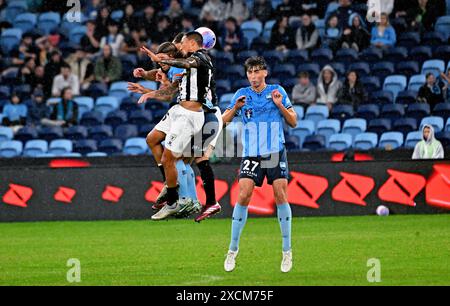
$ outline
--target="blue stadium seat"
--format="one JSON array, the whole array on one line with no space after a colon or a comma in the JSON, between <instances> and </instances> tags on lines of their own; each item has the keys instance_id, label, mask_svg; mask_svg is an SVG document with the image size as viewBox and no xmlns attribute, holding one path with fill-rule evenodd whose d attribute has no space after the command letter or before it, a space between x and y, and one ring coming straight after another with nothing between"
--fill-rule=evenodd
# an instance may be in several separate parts
<instances>
[{"instance_id":1,"label":"blue stadium seat","mask_svg":"<svg viewBox=\"0 0 450 306\"><path fill-rule=\"evenodd\" d=\"M352 135L348 134L335 134L330 137L328 148L335 151L343 151L347 150L352 147L352 141L353 143Z\"/></svg>"},{"instance_id":2,"label":"blue stadium seat","mask_svg":"<svg viewBox=\"0 0 450 306\"><path fill-rule=\"evenodd\" d=\"M342 105L338 104L333 107L331 111L330 118L337 119L341 121L342 124L345 120L346 120L353 117L354 115L354 110L352 105Z\"/></svg>"},{"instance_id":3,"label":"blue stadium seat","mask_svg":"<svg viewBox=\"0 0 450 306\"><path fill-rule=\"evenodd\" d=\"M48 152L48 145L47 141L43 140L29 140L25 145L24 151L23 152L23 156L28 157L36 157L40 154L44 154Z\"/></svg>"},{"instance_id":4,"label":"blue stadium seat","mask_svg":"<svg viewBox=\"0 0 450 306\"><path fill-rule=\"evenodd\" d=\"M14 21L14 25L15 27L20 29L25 33L32 30L36 26L37 22L37 15L32 13L23 13L16 16Z\"/></svg>"},{"instance_id":5,"label":"blue stadium seat","mask_svg":"<svg viewBox=\"0 0 450 306\"><path fill-rule=\"evenodd\" d=\"M80 154L85 155L92 152L96 152L97 150L97 142L94 140L80 140L75 142L73 151Z\"/></svg>"},{"instance_id":6,"label":"blue stadium seat","mask_svg":"<svg viewBox=\"0 0 450 306\"><path fill-rule=\"evenodd\" d=\"M364 50L363 50L360 55L360 60L364 61L368 63L374 63L382 61L383 57L383 53L380 49L376 48L368 48Z\"/></svg>"},{"instance_id":7,"label":"blue stadium seat","mask_svg":"<svg viewBox=\"0 0 450 306\"><path fill-rule=\"evenodd\" d=\"M128 124L124 124L126 125L121 125L116 128L114 132L114 137L122 140L125 141L130 138L138 137L138 129L136 125Z\"/></svg>"},{"instance_id":8,"label":"blue stadium seat","mask_svg":"<svg viewBox=\"0 0 450 306\"><path fill-rule=\"evenodd\" d=\"M396 98L396 102L394 103L399 104L408 105L416 103L417 101L418 92L417 91L409 90L405 90L407 91L403 91L399 92Z\"/></svg>"},{"instance_id":9,"label":"blue stadium seat","mask_svg":"<svg viewBox=\"0 0 450 306\"><path fill-rule=\"evenodd\" d=\"M304 63L306 64L301 64L297 67L297 71L298 73L303 72L308 72L310 75L310 79L317 79L317 78L319 75L321 70L319 65L314 63Z\"/></svg>"},{"instance_id":10,"label":"blue stadium seat","mask_svg":"<svg viewBox=\"0 0 450 306\"><path fill-rule=\"evenodd\" d=\"M363 85L366 91L370 93L375 92L381 89L381 85L380 80L377 76L366 76L361 78L361 82Z\"/></svg>"},{"instance_id":11,"label":"blue stadium seat","mask_svg":"<svg viewBox=\"0 0 450 306\"><path fill-rule=\"evenodd\" d=\"M19 1L15 0L17 1L8 1L7 5L1 12L0 18L3 21L9 22L10 24L14 24L14 21L17 16L26 12L28 8L26 1Z\"/></svg>"},{"instance_id":12,"label":"blue stadium seat","mask_svg":"<svg viewBox=\"0 0 450 306\"><path fill-rule=\"evenodd\" d=\"M292 64L282 64L284 65L279 65L275 66L271 74L273 76L271 77L282 79L292 78L296 76L296 69L294 65Z\"/></svg>"},{"instance_id":13,"label":"blue stadium seat","mask_svg":"<svg viewBox=\"0 0 450 306\"><path fill-rule=\"evenodd\" d=\"M367 129L367 123L365 119L355 118L357 119L349 119L345 121L342 129L342 133L352 135L353 140L358 134L364 133Z\"/></svg>"},{"instance_id":14,"label":"blue stadium seat","mask_svg":"<svg viewBox=\"0 0 450 306\"><path fill-rule=\"evenodd\" d=\"M213 59L217 66L220 67L224 67L235 64L234 63L234 57L232 53L228 52L218 52L214 55Z\"/></svg>"},{"instance_id":15,"label":"blue stadium seat","mask_svg":"<svg viewBox=\"0 0 450 306\"><path fill-rule=\"evenodd\" d=\"M16 84L18 75L19 69L15 67L11 67L13 68L9 68L2 72L1 77L2 81L2 85L12 86Z\"/></svg>"},{"instance_id":16,"label":"blue stadium seat","mask_svg":"<svg viewBox=\"0 0 450 306\"><path fill-rule=\"evenodd\" d=\"M447 121L445 129L445 131L450 132L450 117Z\"/></svg>"},{"instance_id":17,"label":"blue stadium seat","mask_svg":"<svg viewBox=\"0 0 450 306\"><path fill-rule=\"evenodd\" d=\"M325 142L328 147L330 136L339 133L341 130L341 122L338 120L334 119L330 119L328 120L324 120L319 122L316 133L325 137Z\"/></svg>"},{"instance_id":18,"label":"blue stadium seat","mask_svg":"<svg viewBox=\"0 0 450 306\"><path fill-rule=\"evenodd\" d=\"M355 150L360 150L365 151L373 149L377 147L378 143L378 135L375 133L361 133L355 137L354 145L353 146Z\"/></svg>"},{"instance_id":19,"label":"blue stadium seat","mask_svg":"<svg viewBox=\"0 0 450 306\"><path fill-rule=\"evenodd\" d=\"M344 63L338 62L334 62L329 64L336 72L339 76L345 76L347 71L346 66ZM315 81L317 80L313 80L313 82Z\"/></svg>"},{"instance_id":20,"label":"blue stadium seat","mask_svg":"<svg viewBox=\"0 0 450 306\"><path fill-rule=\"evenodd\" d=\"M421 103L416 103L408 106L408 108L406 114L407 117L411 117L416 119L417 120L421 120L425 117L429 116L431 113L430 106L429 104Z\"/></svg>"},{"instance_id":21,"label":"blue stadium seat","mask_svg":"<svg viewBox=\"0 0 450 306\"><path fill-rule=\"evenodd\" d=\"M111 112L110 112L105 119L104 123L107 125L109 125L115 128L116 127L127 122L128 118L126 111L116 110Z\"/></svg>"},{"instance_id":22,"label":"blue stadium seat","mask_svg":"<svg viewBox=\"0 0 450 306\"><path fill-rule=\"evenodd\" d=\"M262 55L266 60L269 66L273 67L278 64L282 63L284 60L284 55L280 52L271 50L269 51L264 51Z\"/></svg>"},{"instance_id":23,"label":"blue stadium seat","mask_svg":"<svg viewBox=\"0 0 450 306\"><path fill-rule=\"evenodd\" d=\"M409 55L410 59L418 62L421 64L422 64L426 61L432 58L433 54L431 47L427 46L417 46L413 48L412 49Z\"/></svg>"},{"instance_id":24,"label":"blue stadium seat","mask_svg":"<svg viewBox=\"0 0 450 306\"><path fill-rule=\"evenodd\" d=\"M347 65L351 63L356 62L359 60L359 56L357 51L353 49L341 49L339 50L338 50L335 57L335 61L342 62L346 64Z\"/></svg>"},{"instance_id":25,"label":"blue stadium seat","mask_svg":"<svg viewBox=\"0 0 450 306\"><path fill-rule=\"evenodd\" d=\"M422 131L409 132L406 138L405 144L405 148L407 148L411 149L415 148L416 144L421 141L423 136Z\"/></svg>"},{"instance_id":26,"label":"blue stadium seat","mask_svg":"<svg viewBox=\"0 0 450 306\"><path fill-rule=\"evenodd\" d=\"M216 90L218 95L221 96L231 91L232 90L231 83L229 80L218 80L216 83ZM230 100L231 102L231 99Z\"/></svg>"},{"instance_id":27,"label":"blue stadium seat","mask_svg":"<svg viewBox=\"0 0 450 306\"><path fill-rule=\"evenodd\" d=\"M380 78L380 80L384 80L386 77L395 73L395 68L393 63L384 61L385 62L378 62L374 64L371 70L372 74Z\"/></svg>"},{"instance_id":28,"label":"blue stadium seat","mask_svg":"<svg viewBox=\"0 0 450 306\"><path fill-rule=\"evenodd\" d=\"M86 127L90 127L100 125L104 123L104 117L102 113L98 111L90 111L92 112L87 112L83 114L81 120L80 119L80 124L86 126Z\"/></svg>"},{"instance_id":29,"label":"blue stadium seat","mask_svg":"<svg viewBox=\"0 0 450 306\"><path fill-rule=\"evenodd\" d=\"M242 80L237 80L233 82L232 86L232 90L235 91L239 90L241 88L250 86L249 85L249 83L247 79L240 79Z\"/></svg>"},{"instance_id":30,"label":"blue stadium seat","mask_svg":"<svg viewBox=\"0 0 450 306\"><path fill-rule=\"evenodd\" d=\"M369 122L369 123L367 131L370 132L378 134L379 136L384 133L392 130L392 125L391 120L387 119L374 119Z\"/></svg>"},{"instance_id":31,"label":"blue stadium seat","mask_svg":"<svg viewBox=\"0 0 450 306\"><path fill-rule=\"evenodd\" d=\"M317 48L319 49L314 49L311 54L311 61L315 63L317 63L322 66L329 63L333 60L333 52L331 49L325 48Z\"/></svg>"},{"instance_id":32,"label":"blue stadium seat","mask_svg":"<svg viewBox=\"0 0 450 306\"><path fill-rule=\"evenodd\" d=\"M307 120L302 120L298 121L297 127L291 130L290 134L296 136L300 139L300 148L307 136L314 134L315 130L315 124L313 121Z\"/></svg>"},{"instance_id":33,"label":"blue stadium seat","mask_svg":"<svg viewBox=\"0 0 450 306\"><path fill-rule=\"evenodd\" d=\"M0 99L4 99L9 100L11 94L11 90L9 86L7 86L1 85L0 88Z\"/></svg>"},{"instance_id":34,"label":"blue stadium seat","mask_svg":"<svg viewBox=\"0 0 450 306\"><path fill-rule=\"evenodd\" d=\"M434 56L434 58L436 58L446 61L444 62L449 62L450 60L450 45L444 45L446 46L441 46L437 47L433 54Z\"/></svg>"},{"instance_id":35,"label":"blue stadium seat","mask_svg":"<svg viewBox=\"0 0 450 306\"><path fill-rule=\"evenodd\" d=\"M380 117L389 119L393 120L397 120L405 115L405 106L401 104L387 104L382 107Z\"/></svg>"},{"instance_id":36,"label":"blue stadium seat","mask_svg":"<svg viewBox=\"0 0 450 306\"><path fill-rule=\"evenodd\" d=\"M86 95L94 99L98 98L99 97L104 96L108 94L108 89L106 85L102 83L92 83L86 92Z\"/></svg>"},{"instance_id":37,"label":"blue stadium seat","mask_svg":"<svg viewBox=\"0 0 450 306\"><path fill-rule=\"evenodd\" d=\"M389 149L395 150L403 146L404 138L403 134L399 132L388 132L381 135L379 146L380 148Z\"/></svg>"},{"instance_id":38,"label":"blue stadium seat","mask_svg":"<svg viewBox=\"0 0 450 306\"><path fill-rule=\"evenodd\" d=\"M88 131L86 127L82 126L71 126L73 127L69 127L65 132L65 138L75 141L86 139L88 135Z\"/></svg>"},{"instance_id":39,"label":"blue stadium seat","mask_svg":"<svg viewBox=\"0 0 450 306\"><path fill-rule=\"evenodd\" d=\"M422 71L421 74L425 75L429 73L433 73L437 79L438 77L439 79L440 74L445 71L445 62L441 60L427 60L429 61L425 61L422 67Z\"/></svg>"},{"instance_id":40,"label":"blue stadium seat","mask_svg":"<svg viewBox=\"0 0 450 306\"><path fill-rule=\"evenodd\" d=\"M13 130L12 129L8 127L0 126L0 142L6 141L8 140L12 140L14 136Z\"/></svg>"},{"instance_id":41,"label":"blue stadium seat","mask_svg":"<svg viewBox=\"0 0 450 306\"><path fill-rule=\"evenodd\" d=\"M324 19L318 19L314 21L314 24L316 28L319 32L320 37L323 37L325 32L326 27Z\"/></svg>"},{"instance_id":42,"label":"blue stadium seat","mask_svg":"<svg viewBox=\"0 0 450 306\"><path fill-rule=\"evenodd\" d=\"M409 80L408 90L420 91L419 90L421 86L422 87L424 83L425 85L426 79L425 75L421 74L417 74L419 75L413 75Z\"/></svg>"},{"instance_id":43,"label":"blue stadium seat","mask_svg":"<svg viewBox=\"0 0 450 306\"><path fill-rule=\"evenodd\" d=\"M43 154L39 154L35 157L38 158L53 158L57 157L56 155L49 153L45 153Z\"/></svg>"},{"instance_id":44,"label":"blue stadium seat","mask_svg":"<svg viewBox=\"0 0 450 306\"><path fill-rule=\"evenodd\" d=\"M299 105L294 105L293 107L297 115L297 120L302 120L304 118L305 112L304 107Z\"/></svg>"},{"instance_id":45,"label":"blue stadium seat","mask_svg":"<svg viewBox=\"0 0 450 306\"><path fill-rule=\"evenodd\" d=\"M130 115L128 121L131 124L140 125L149 124L153 122L153 119L152 112L147 110L139 110L137 111L133 111Z\"/></svg>"},{"instance_id":46,"label":"blue stadium seat","mask_svg":"<svg viewBox=\"0 0 450 306\"><path fill-rule=\"evenodd\" d=\"M23 149L23 145L22 142L13 140L8 140L0 143L0 157L7 158L19 157L22 153Z\"/></svg>"},{"instance_id":47,"label":"blue stadium seat","mask_svg":"<svg viewBox=\"0 0 450 306\"><path fill-rule=\"evenodd\" d=\"M22 142L25 143L28 141L39 138L38 137L38 132L36 128L34 127L29 126L25 126L18 131L15 136L14 139ZM0 142L2 137L1 136L1 131L0 133Z\"/></svg>"},{"instance_id":48,"label":"blue stadium seat","mask_svg":"<svg viewBox=\"0 0 450 306\"><path fill-rule=\"evenodd\" d=\"M76 26L70 30L69 38L71 43L76 45L80 44L80 42L82 38L86 33L86 27L84 26Z\"/></svg>"},{"instance_id":49,"label":"blue stadium seat","mask_svg":"<svg viewBox=\"0 0 450 306\"><path fill-rule=\"evenodd\" d=\"M54 12L47 12L41 14L38 19L38 23L37 28L41 31L46 35L47 35L58 27L61 21L61 18L59 14Z\"/></svg>"},{"instance_id":50,"label":"blue stadium seat","mask_svg":"<svg viewBox=\"0 0 450 306\"><path fill-rule=\"evenodd\" d=\"M89 153L85 156L90 157L107 157L108 155L107 153L101 152L93 152Z\"/></svg>"},{"instance_id":51,"label":"blue stadium seat","mask_svg":"<svg viewBox=\"0 0 450 306\"><path fill-rule=\"evenodd\" d=\"M63 128L59 127L45 127L41 128L38 134L40 139L46 140L48 142L52 141L56 139L60 139L64 137Z\"/></svg>"},{"instance_id":52,"label":"blue stadium seat","mask_svg":"<svg viewBox=\"0 0 450 306\"><path fill-rule=\"evenodd\" d=\"M371 94L371 103L378 104L390 104L394 103L394 94L390 91L378 91Z\"/></svg>"},{"instance_id":53,"label":"blue stadium seat","mask_svg":"<svg viewBox=\"0 0 450 306\"><path fill-rule=\"evenodd\" d=\"M422 119L420 126L420 130L422 130L424 125L426 124L431 125L433 126L435 133L441 132L444 128L444 119L440 117L436 117L430 116L432 117L426 117Z\"/></svg>"},{"instance_id":54,"label":"blue stadium seat","mask_svg":"<svg viewBox=\"0 0 450 306\"><path fill-rule=\"evenodd\" d=\"M59 139L51 142L49 148L49 153L54 155L57 156L61 156L68 153L72 153L73 151L73 144L71 140L65 139Z\"/></svg>"},{"instance_id":55,"label":"blue stadium seat","mask_svg":"<svg viewBox=\"0 0 450 306\"><path fill-rule=\"evenodd\" d=\"M399 62L396 66L396 73L400 75L404 75L408 77L408 78L412 76L420 73L420 69L419 64L417 61L401 61L403 62Z\"/></svg>"},{"instance_id":56,"label":"blue stadium seat","mask_svg":"<svg viewBox=\"0 0 450 306\"><path fill-rule=\"evenodd\" d=\"M300 139L298 136L292 135L288 135L286 138L285 146L288 151L291 152L299 151L301 147L300 143Z\"/></svg>"},{"instance_id":57,"label":"blue stadium seat","mask_svg":"<svg viewBox=\"0 0 450 306\"><path fill-rule=\"evenodd\" d=\"M404 136L408 135L410 132L417 131L418 127L417 122L417 120L413 118L401 118L399 119L394 121L393 128L396 131L400 132L404 134Z\"/></svg>"},{"instance_id":58,"label":"blue stadium seat","mask_svg":"<svg viewBox=\"0 0 450 306\"><path fill-rule=\"evenodd\" d=\"M137 67L138 62L137 55L135 54L123 54L119 56L122 66L122 79L127 79L132 78L132 72L135 67Z\"/></svg>"},{"instance_id":59,"label":"blue stadium seat","mask_svg":"<svg viewBox=\"0 0 450 306\"><path fill-rule=\"evenodd\" d=\"M251 57L258 56L258 52L253 50L246 50L238 53L236 57L236 63L240 65L243 65L247 59Z\"/></svg>"},{"instance_id":60,"label":"blue stadium seat","mask_svg":"<svg viewBox=\"0 0 450 306\"><path fill-rule=\"evenodd\" d=\"M405 76L401 75L393 75L387 77L384 82L383 88L385 91L389 91L393 93L395 98L399 92L405 90L407 85L407 79Z\"/></svg>"},{"instance_id":61,"label":"blue stadium seat","mask_svg":"<svg viewBox=\"0 0 450 306\"><path fill-rule=\"evenodd\" d=\"M260 36L262 34L263 30L263 26L261 22L257 20L250 20L252 21L247 21L243 23L242 22L241 29L245 38L246 38L250 45L255 38Z\"/></svg>"},{"instance_id":62,"label":"blue stadium seat","mask_svg":"<svg viewBox=\"0 0 450 306\"><path fill-rule=\"evenodd\" d=\"M268 22L267 20L264 26L263 33L263 38L269 41L271 36L272 30L276 22L276 20L269 20Z\"/></svg>"},{"instance_id":63,"label":"blue stadium seat","mask_svg":"<svg viewBox=\"0 0 450 306\"><path fill-rule=\"evenodd\" d=\"M225 70L227 79L241 79L246 77L245 68L241 65L232 65L225 68Z\"/></svg>"},{"instance_id":64,"label":"blue stadium seat","mask_svg":"<svg viewBox=\"0 0 450 306\"><path fill-rule=\"evenodd\" d=\"M370 73L370 67L368 63L364 62L358 62L350 64L348 70L351 71L356 71L359 76L362 77L368 76Z\"/></svg>"},{"instance_id":65,"label":"blue stadium seat","mask_svg":"<svg viewBox=\"0 0 450 306\"><path fill-rule=\"evenodd\" d=\"M138 137L142 138L146 138L151 131L155 128L156 124L147 124L145 125L139 126L138 131Z\"/></svg>"},{"instance_id":66,"label":"blue stadium seat","mask_svg":"<svg viewBox=\"0 0 450 306\"><path fill-rule=\"evenodd\" d=\"M439 140L444 148L449 148L450 146L450 132L447 132L444 131L440 132L435 135L437 140Z\"/></svg>"},{"instance_id":67,"label":"blue stadium seat","mask_svg":"<svg viewBox=\"0 0 450 306\"><path fill-rule=\"evenodd\" d=\"M420 45L421 39L420 34L416 32L405 32L407 33L402 33L399 35L397 45L408 48L409 49L414 47Z\"/></svg>"},{"instance_id":68,"label":"blue stadium seat","mask_svg":"<svg viewBox=\"0 0 450 306\"><path fill-rule=\"evenodd\" d=\"M145 155L148 150L148 146L145 138L131 138L126 141L123 151L124 154L129 155Z\"/></svg>"},{"instance_id":69,"label":"blue stadium seat","mask_svg":"<svg viewBox=\"0 0 450 306\"><path fill-rule=\"evenodd\" d=\"M445 35L439 32L426 32L423 36L422 43L423 45L427 45L433 47L431 48L435 48L438 46L443 45L445 44L447 39Z\"/></svg>"},{"instance_id":70,"label":"blue stadium seat","mask_svg":"<svg viewBox=\"0 0 450 306\"><path fill-rule=\"evenodd\" d=\"M14 48L18 47L22 37L22 30L17 28L12 28L10 29L4 29L0 37L0 44L2 51L6 54L7 54L13 50Z\"/></svg>"},{"instance_id":71,"label":"blue stadium seat","mask_svg":"<svg viewBox=\"0 0 450 306\"><path fill-rule=\"evenodd\" d=\"M117 154L118 153L122 152L123 148L123 144L121 139L108 139L101 141L98 147L99 151L107 153L109 155Z\"/></svg>"},{"instance_id":72,"label":"blue stadium seat","mask_svg":"<svg viewBox=\"0 0 450 306\"><path fill-rule=\"evenodd\" d=\"M124 15L124 11L120 10L116 10L112 12L111 13L110 17L114 20L118 22L122 19Z\"/></svg>"},{"instance_id":73,"label":"blue stadium seat","mask_svg":"<svg viewBox=\"0 0 450 306\"><path fill-rule=\"evenodd\" d=\"M289 50L287 54L286 61L289 63L304 63L309 61L309 55L307 51L305 50Z\"/></svg>"},{"instance_id":74,"label":"blue stadium seat","mask_svg":"<svg viewBox=\"0 0 450 306\"><path fill-rule=\"evenodd\" d=\"M123 99L124 98L129 96L130 94L130 92L128 90L128 82L120 81L119 81L111 84L108 95L114 97L118 99L118 101L122 101Z\"/></svg>"},{"instance_id":75,"label":"blue stadium seat","mask_svg":"<svg viewBox=\"0 0 450 306\"><path fill-rule=\"evenodd\" d=\"M112 137L113 135L113 131L111 126L105 125L98 125L100 126L95 126L90 128L89 131L89 139L92 139L97 141L98 142Z\"/></svg>"},{"instance_id":76,"label":"blue stadium seat","mask_svg":"<svg viewBox=\"0 0 450 306\"><path fill-rule=\"evenodd\" d=\"M84 113L92 111L94 108L94 99L90 98L92 97L87 97L82 96L78 97L75 97L74 100L77 103L78 107L79 118L81 118Z\"/></svg>"},{"instance_id":77,"label":"blue stadium seat","mask_svg":"<svg viewBox=\"0 0 450 306\"><path fill-rule=\"evenodd\" d=\"M356 115L356 117L366 119L367 123L368 122L371 120L378 118L380 114L380 108L378 105L374 104L368 104L364 105L361 105L358 109Z\"/></svg>"},{"instance_id":78,"label":"blue stadium seat","mask_svg":"<svg viewBox=\"0 0 450 306\"><path fill-rule=\"evenodd\" d=\"M448 118L450 118L450 103L439 103L434 107L433 114L435 116L441 117L445 120L443 121L447 121Z\"/></svg>"},{"instance_id":79,"label":"blue stadium seat","mask_svg":"<svg viewBox=\"0 0 450 306\"><path fill-rule=\"evenodd\" d=\"M313 121L317 127L318 122L329 118L329 111L328 106L324 105L312 105L307 109L305 119Z\"/></svg>"},{"instance_id":80,"label":"blue stadium seat","mask_svg":"<svg viewBox=\"0 0 450 306\"><path fill-rule=\"evenodd\" d=\"M309 135L311 136L307 136L303 144L303 148L311 151L315 151L323 149L326 147L326 140L325 136L321 135Z\"/></svg>"},{"instance_id":81,"label":"blue stadium seat","mask_svg":"<svg viewBox=\"0 0 450 306\"><path fill-rule=\"evenodd\" d=\"M385 51L385 55L390 61L395 62L400 62L406 60L408 57L408 50L404 47L391 47Z\"/></svg>"},{"instance_id":82,"label":"blue stadium seat","mask_svg":"<svg viewBox=\"0 0 450 306\"><path fill-rule=\"evenodd\" d=\"M103 117L106 117L109 112L119 109L119 105L120 105L119 101L116 97L110 96L106 96L104 97L100 97L96 100L96 104L94 108L94 110L102 113Z\"/></svg>"}]
</instances>

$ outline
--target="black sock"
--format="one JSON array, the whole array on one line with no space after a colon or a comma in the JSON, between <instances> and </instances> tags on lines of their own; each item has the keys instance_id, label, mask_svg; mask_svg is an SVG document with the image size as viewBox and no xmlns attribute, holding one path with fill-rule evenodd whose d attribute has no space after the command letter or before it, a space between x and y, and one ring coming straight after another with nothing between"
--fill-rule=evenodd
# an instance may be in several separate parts
<instances>
[{"instance_id":1,"label":"black sock","mask_svg":"<svg viewBox=\"0 0 450 306\"><path fill-rule=\"evenodd\" d=\"M173 187L175 188L167 188L167 194L168 196L167 205L171 206L172 205L176 203L179 199L178 187Z\"/></svg>"},{"instance_id":2,"label":"black sock","mask_svg":"<svg viewBox=\"0 0 450 306\"><path fill-rule=\"evenodd\" d=\"M166 180L166 178L164 169L163 165L158 165L158 167L161 172L163 179L164 183Z\"/></svg>"},{"instance_id":3,"label":"black sock","mask_svg":"<svg viewBox=\"0 0 450 306\"><path fill-rule=\"evenodd\" d=\"M215 176L209 161L203 161L197 164L197 165L200 171L201 177L202 178L205 191L206 195L206 205L214 205L218 202L216 201L215 182Z\"/></svg>"}]
</instances>

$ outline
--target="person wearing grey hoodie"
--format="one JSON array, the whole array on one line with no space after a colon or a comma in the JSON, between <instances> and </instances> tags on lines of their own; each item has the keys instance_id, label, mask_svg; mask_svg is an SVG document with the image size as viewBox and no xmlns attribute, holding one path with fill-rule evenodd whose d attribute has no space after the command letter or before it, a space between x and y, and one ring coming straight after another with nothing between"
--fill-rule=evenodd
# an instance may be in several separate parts
<instances>
[{"instance_id":1,"label":"person wearing grey hoodie","mask_svg":"<svg viewBox=\"0 0 450 306\"><path fill-rule=\"evenodd\" d=\"M416 146L413 155L412 160L426 159L444 159L444 150L442 144L436 139L433 126L429 125L424 125L422 130L423 134L423 138Z\"/></svg>"},{"instance_id":2,"label":"person wearing grey hoodie","mask_svg":"<svg viewBox=\"0 0 450 306\"><path fill-rule=\"evenodd\" d=\"M330 110L337 101L337 96L338 92L342 86L341 82L339 80L338 75L331 65L326 65L322 70L319 76L317 86L317 100L316 100L318 104L326 104Z\"/></svg>"}]
</instances>

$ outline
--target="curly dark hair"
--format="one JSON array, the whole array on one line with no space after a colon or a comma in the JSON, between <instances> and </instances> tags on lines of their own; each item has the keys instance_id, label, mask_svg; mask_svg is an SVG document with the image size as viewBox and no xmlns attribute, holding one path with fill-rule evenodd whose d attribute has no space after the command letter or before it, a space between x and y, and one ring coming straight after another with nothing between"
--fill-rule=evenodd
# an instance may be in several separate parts
<instances>
[{"instance_id":1,"label":"curly dark hair","mask_svg":"<svg viewBox=\"0 0 450 306\"><path fill-rule=\"evenodd\" d=\"M246 60L245 65L245 70L247 71L254 68L258 68L261 70L267 70L268 67L264 57L260 56L253 56Z\"/></svg>"}]
</instances>

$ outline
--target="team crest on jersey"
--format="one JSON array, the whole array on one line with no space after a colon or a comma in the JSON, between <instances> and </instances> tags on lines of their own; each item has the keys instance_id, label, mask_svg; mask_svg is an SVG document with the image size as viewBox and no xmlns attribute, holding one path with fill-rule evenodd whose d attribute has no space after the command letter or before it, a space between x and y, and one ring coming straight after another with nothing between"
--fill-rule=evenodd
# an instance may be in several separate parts
<instances>
[{"instance_id":1,"label":"team crest on jersey","mask_svg":"<svg viewBox=\"0 0 450 306\"><path fill-rule=\"evenodd\" d=\"M245 111L245 117L248 119L252 118L253 114L253 109L248 109L246 110Z\"/></svg>"}]
</instances>

